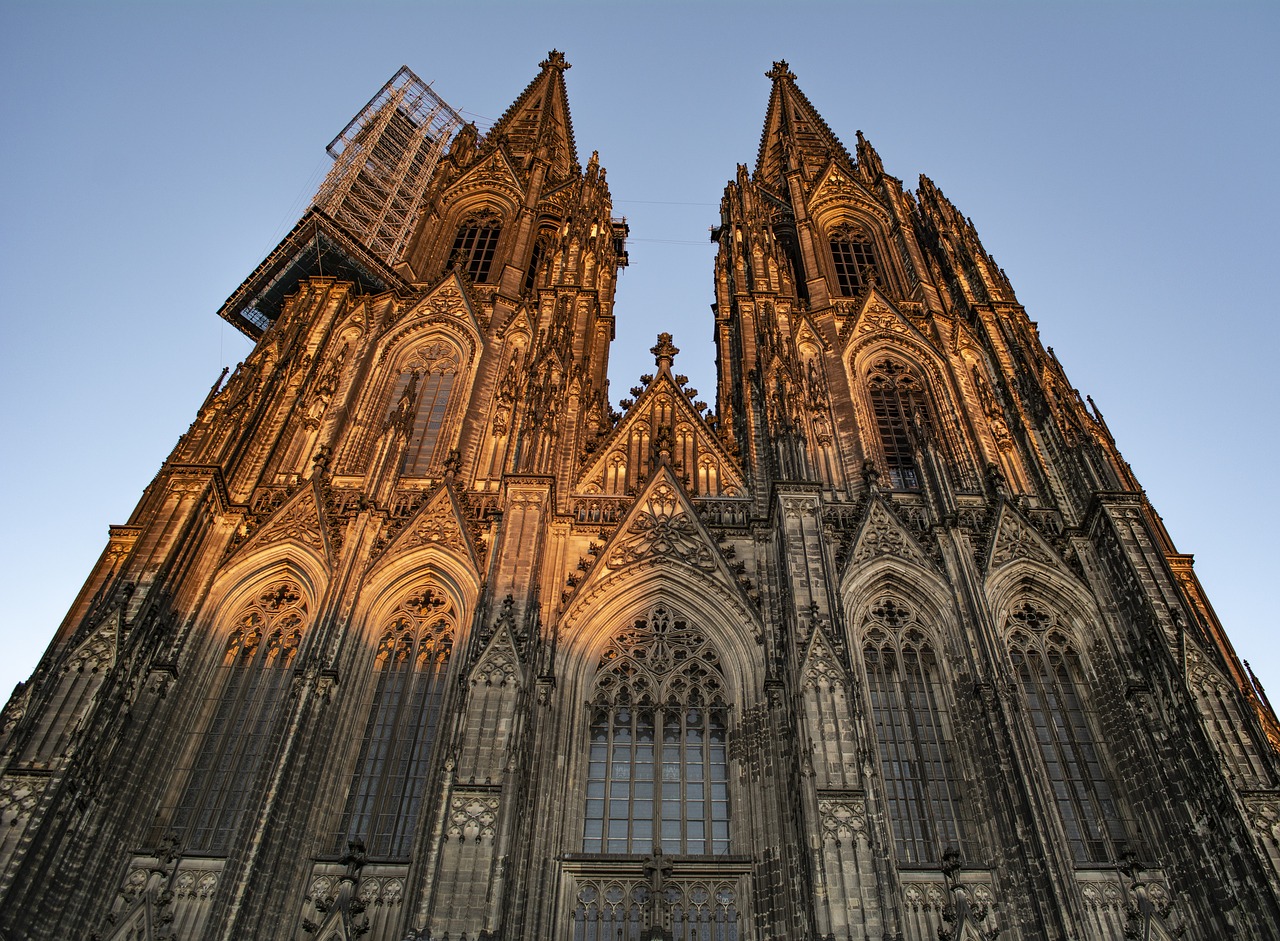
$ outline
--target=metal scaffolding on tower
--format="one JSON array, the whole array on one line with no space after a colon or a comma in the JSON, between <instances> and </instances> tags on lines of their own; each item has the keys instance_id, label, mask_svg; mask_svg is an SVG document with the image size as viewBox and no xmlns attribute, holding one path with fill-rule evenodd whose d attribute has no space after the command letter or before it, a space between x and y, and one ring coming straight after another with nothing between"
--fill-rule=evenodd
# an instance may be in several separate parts
<instances>
[{"instance_id":1,"label":"metal scaffolding on tower","mask_svg":"<svg viewBox=\"0 0 1280 941\"><path fill-rule=\"evenodd\" d=\"M312 203L362 242L389 266L400 262L420 214L424 194L439 159L465 121L407 66L403 66L344 128L326 148L335 162Z\"/></svg>"}]
</instances>

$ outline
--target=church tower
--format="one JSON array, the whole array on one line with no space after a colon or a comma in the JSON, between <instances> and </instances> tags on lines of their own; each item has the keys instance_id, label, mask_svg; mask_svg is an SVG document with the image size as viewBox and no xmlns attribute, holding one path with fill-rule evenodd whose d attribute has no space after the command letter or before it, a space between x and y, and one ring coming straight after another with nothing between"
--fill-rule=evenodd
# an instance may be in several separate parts
<instances>
[{"instance_id":1,"label":"church tower","mask_svg":"<svg viewBox=\"0 0 1280 941\"><path fill-rule=\"evenodd\" d=\"M713 312L718 374L714 409L678 374L671 334L657 335L653 366L614 412L606 381L616 282L627 240L596 153L580 164L566 95L566 58L555 50L495 125L482 136L408 69L400 70L329 146L336 163L306 215L219 311L257 344L237 370L220 378L125 524L119 525L43 659L0 717L0 939L229 941L233 939L671 941L1277 938L1280 928L1280 725L1092 405L1083 403L969 222L926 177L909 193L859 132L851 154L778 61L754 170L740 164L720 203Z\"/></svg>"}]
</instances>

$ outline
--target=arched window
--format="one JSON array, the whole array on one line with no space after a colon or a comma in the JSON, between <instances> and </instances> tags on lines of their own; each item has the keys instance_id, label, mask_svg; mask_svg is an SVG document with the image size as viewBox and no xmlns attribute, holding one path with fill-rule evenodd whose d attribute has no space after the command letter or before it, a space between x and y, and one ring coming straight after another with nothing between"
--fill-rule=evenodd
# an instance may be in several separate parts
<instances>
[{"instance_id":1,"label":"arched window","mask_svg":"<svg viewBox=\"0 0 1280 941\"><path fill-rule=\"evenodd\" d=\"M874 604L865 618L863 655L889 816L899 863L913 865L938 863L947 848L959 846L959 827L947 744L953 737L947 728L941 679L934 652L913 611L903 602L887 597Z\"/></svg>"},{"instance_id":2,"label":"arched window","mask_svg":"<svg viewBox=\"0 0 1280 941\"><path fill-rule=\"evenodd\" d=\"M1239 692L1211 667L1200 651L1191 646L1187 654L1188 674L1191 688L1212 741L1233 774L1240 776L1240 781L1247 786L1260 787L1267 779L1259 751L1254 747L1249 731L1249 723L1243 720L1239 702Z\"/></svg>"},{"instance_id":3,"label":"arched window","mask_svg":"<svg viewBox=\"0 0 1280 941\"><path fill-rule=\"evenodd\" d=\"M339 852L349 840L362 839L370 856L377 858L408 858L422 801L428 787L427 777L439 719L445 672L454 639L456 617L451 602L431 586L416 588L399 606L381 636L375 662L376 684L360 755L348 795L343 828L334 850Z\"/></svg>"},{"instance_id":4,"label":"arched window","mask_svg":"<svg viewBox=\"0 0 1280 941\"><path fill-rule=\"evenodd\" d=\"M236 616L224 650L220 680L209 687L220 691L209 705L213 713L202 736L185 792L178 805L177 824L185 833L183 848L186 852L226 854L241 820L250 813L252 800L259 794L254 781L265 757L276 720L287 700L292 673L291 666L306 626L307 607L298 584L286 579L273 583L253 598Z\"/></svg>"},{"instance_id":5,"label":"arched window","mask_svg":"<svg viewBox=\"0 0 1280 941\"><path fill-rule=\"evenodd\" d=\"M551 256L551 246L555 231L551 228L544 228L539 233L534 242L525 276L524 293L529 294L537 285L543 264Z\"/></svg>"},{"instance_id":6,"label":"arched window","mask_svg":"<svg viewBox=\"0 0 1280 941\"><path fill-rule=\"evenodd\" d=\"M892 360L883 360L872 367L868 379L869 398L891 485L894 489L915 490L920 489L920 477L912 444L910 429L916 421L927 427L929 420L921 383L906 367Z\"/></svg>"},{"instance_id":7,"label":"arched window","mask_svg":"<svg viewBox=\"0 0 1280 941\"><path fill-rule=\"evenodd\" d=\"M792 277L798 295L807 302L809 298L808 293L807 277L793 227L775 225L774 232L776 238L783 251L785 257L790 264Z\"/></svg>"},{"instance_id":8,"label":"arched window","mask_svg":"<svg viewBox=\"0 0 1280 941\"><path fill-rule=\"evenodd\" d=\"M878 279L878 270L872 238L859 228L843 226L833 230L829 238L837 284L841 296L856 296L872 279Z\"/></svg>"},{"instance_id":9,"label":"arched window","mask_svg":"<svg viewBox=\"0 0 1280 941\"><path fill-rule=\"evenodd\" d=\"M1125 841L1125 832L1100 759L1081 693L1084 683L1082 663L1066 636L1056 628L1051 614L1029 601L1018 606L1009 618L1011 659L1026 704L1027 712L1074 859L1077 864L1111 863L1116 859L1116 847Z\"/></svg>"},{"instance_id":10,"label":"arched window","mask_svg":"<svg viewBox=\"0 0 1280 941\"><path fill-rule=\"evenodd\" d=\"M427 476L434 459L442 426L446 417L451 393L459 368L456 350L449 344L442 341L433 341L417 351L410 363L410 369L401 374L392 391L389 412L395 411L406 392L416 396L412 432L402 460L401 473L407 476Z\"/></svg>"},{"instance_id":11,"label":"arched window","mask_svg":"<svg viewBox=\"0 0 1280 941\"><path fill-rule=\"evenodd\" d=\"M483 283L487 281L501 230L501 218L491 210L484 210L467 218L459 227L446 267L462 270L476 283Z\"/></svg>"},{"instance_id":12,"label":"arched window","mask_svg":"<svg viewBox=\"0 0 1280 941\"><path fill-rule=\"evenodd\" d=\"M666 855L725 854L730 849L727 756L727 707L723 697L724 680L716 652L705 636L664 606L656 606L649 615L615 637L602 655L589 708L590 736L583 848L588 853L648 854L659 849Z\"/></svg>"}]
</instances>

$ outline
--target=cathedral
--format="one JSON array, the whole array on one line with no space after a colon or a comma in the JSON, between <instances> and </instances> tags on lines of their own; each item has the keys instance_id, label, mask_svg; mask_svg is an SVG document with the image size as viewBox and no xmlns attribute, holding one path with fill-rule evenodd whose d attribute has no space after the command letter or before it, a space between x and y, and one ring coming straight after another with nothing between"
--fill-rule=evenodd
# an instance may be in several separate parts
<instances>
[{"instance_id":1,"label":"cathedral","mask_svg":"<svg viewBox=\"0 0 1280 941\"><path fill-rule=\"evenodd\" d=\"M614 409L607 382L616 283L629 238L596 153L581 162L568 107L565 55L555 52L484 135L404 67L331 142L332 169L303 217L218 312L256 342L243 364L217 381L125 523L112 526L103 552L37 668L0 715L0 939L116 941L660 941L1207 941L1280 938L1280 724L1096 411L1073 387L969 221L928 177L907 191L859 131L849 151L780 61L774 64L756 163L732 170L714 230L714 406L688 384L670 333L655 334L652 368Z\"/></svg>"}]
</instances>

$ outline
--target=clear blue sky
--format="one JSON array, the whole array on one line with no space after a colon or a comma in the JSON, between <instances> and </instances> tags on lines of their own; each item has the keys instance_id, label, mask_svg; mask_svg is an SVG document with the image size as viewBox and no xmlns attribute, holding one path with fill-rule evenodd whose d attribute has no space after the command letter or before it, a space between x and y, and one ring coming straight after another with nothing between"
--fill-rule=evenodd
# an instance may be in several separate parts
<instances>
[{"instance_id":1,"label":"clear blue sky","mask_svg":"<svg viewBox=\"0 0 1280 941\"><path fill-rule=\"evenodd\" d=\"M567 51L569 92L581 158L597 148L633 237L618 294L613 401L653 365L647 350L658 330L671 329L682 352L675 365L713 400L711 243L719 197L737 162L754 163L773 59L788 58L802 88L847 145L860 127L908 187L924 171L970 216L1078 389L1093 396L1181 550L1197 554L1197 569L1233 640L1280 701L1280 651L1275 639L1276 532L1280 532L1275 409L1280 402L1275 299L1280 5L1272 3L772 3L448 3L7 3L0 7L0 91L5 143L0 189L0 260L6 364L0 372L0 483L8 501L0 553L0 698L29 673L105 543L107 524L123 522L223 366L243 359L249 344L214 315L222 302L297 219L328 166L324 145L402 63L483 126L501 114L553 46Z\"/></svg>"}]
</instances>

